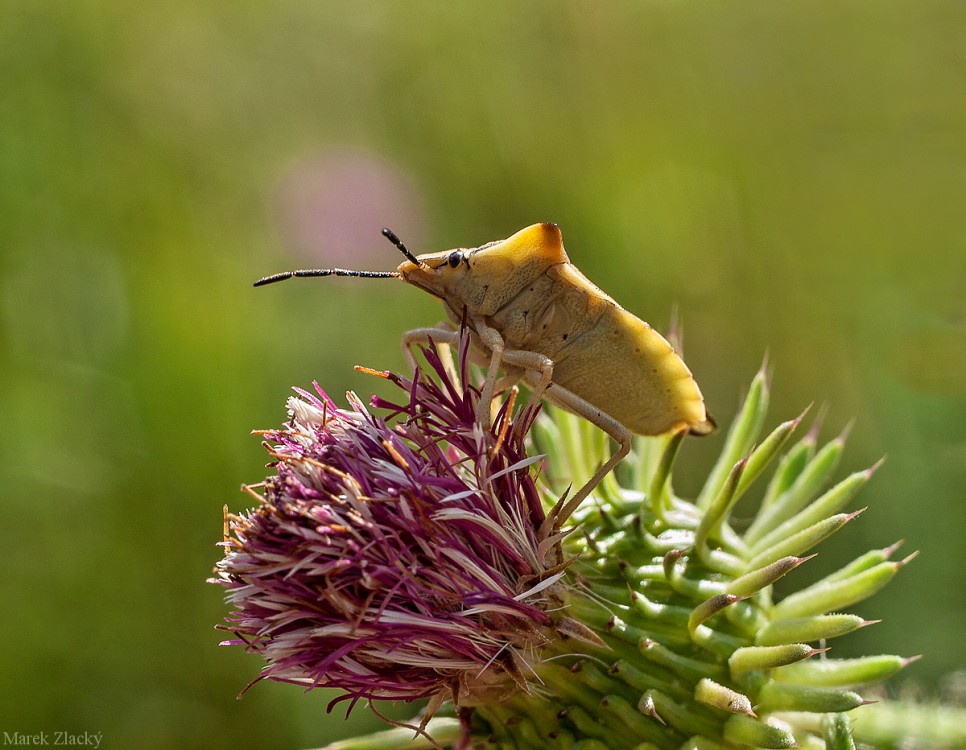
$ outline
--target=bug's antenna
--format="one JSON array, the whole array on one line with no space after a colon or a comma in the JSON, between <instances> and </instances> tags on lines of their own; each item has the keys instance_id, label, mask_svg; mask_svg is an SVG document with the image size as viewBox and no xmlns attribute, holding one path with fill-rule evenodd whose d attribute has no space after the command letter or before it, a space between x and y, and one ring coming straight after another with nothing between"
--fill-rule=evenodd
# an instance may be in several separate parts
<instances>
[{"instance_id":1,"label":"bug's antenna","mask_svg":"<svg viewBox=\"0 0 966 750\"><path fill-rule=\"evenodd\" d=\"M311 277L334 276L369 278L398 278L400 274L394 271L359 271L346 269L335 268L331 269L304 269L284 272L264 277L254 282L253 286L258 287L296 277Z\"/></svg>"},{"instance_id":2,"label":"bug's antenna","mask_svg":"<svg viewBox=\"0 0 966 750\"><path fill-rule=\"evenodd\" d=\"M425 266L425 264L421 261L407 248L396 234L391 230L387 228L383 228L382 233L405 257L417 266Z\"/></svg>"},{"instance_id":3,"label":"bug's antenna","mask_svg":"<svg viewBox=\"0 0 966 750\"><path fill-rule=\"evenodd\" d=\"M296 277L312 277L335 276L366 278L399 278L401 273L394 271L360 271L337 268L331 269L305 269L282 272L261 278L254 282L253 286L258 287ZM426 264L421 261L410 251L393 231L387 228L383 228L382 233L409 261L418 266L426 268Z\"/></svg>"}]
</instances>

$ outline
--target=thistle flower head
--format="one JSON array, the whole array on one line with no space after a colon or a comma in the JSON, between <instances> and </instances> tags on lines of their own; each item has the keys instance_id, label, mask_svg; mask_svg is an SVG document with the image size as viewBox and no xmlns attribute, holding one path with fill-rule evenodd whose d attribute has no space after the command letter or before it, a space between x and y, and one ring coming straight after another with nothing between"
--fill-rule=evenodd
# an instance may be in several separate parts
<instances>
[{"instance_id":1,"label":"thistle flower head","mask_svg":"<svg viewBox=\"0 0 966 750\"><path fill-rule=\"evenodd\" d=\"M890 747L904 735L901 722L884 738L868 731L895 721L886 704L869 707L861 691L902 669L911 659L887 655L842 660L830 655L826 643L872 623L846 610L884 587L908 560L892 561L897 545L865 552L841 569L776 601L773 584L811 559L813 548L859 515L847 508L877 466L831 482L844 445L844 434L819 447L815 430L794 442L800 416L763 433L769 393L764 372L756 376L698 496L684 499L673 489L672 468L685 434L640 439L618 475L606 477L569 520L570 534L558 533L550 519L570 486L593 474L607 454L606 440L577 417L554 410L514 415L511 394L487 431L474 422L479 391L470 381L465 337L455 365L432 346L425 352L429 371L409 378L380 373L401 390L398 402L374 398L369 409L350 393L343 409L318 388L289 400L289 421L279 430L264 433L275 473L248 489L260 505L229 520L217 578L233 608L226 627L237 643L265 658L260 677L312 687L338 687L349 700L430 698L424 738L392 733L338 743L331 750L443 746L508 750L675 750L679 748L854 748L853 738ZM930 722L918 715L915 720L925 744L965 746L947 720ZM733 513L738 502L760 483L756 510ZM463 708L458 719L445 717L449 702ZM851 726L851 711L866 719Z\"/></svg>"},{"instance_id":2,"label":"thistle flower head","mask_svg":"<svg viewBox=\"0 0 966 750\"><path fill-rule=\"evenodd\" d=\"M372 405L385 415L373 414L351 393L348 408L340 408L317 384L315 394L301 390L288 403L290 419L282 429L264 433L276 474L249 489L260 500L257 509L229 518L225 557L217 565L218 579L234 607L227 627L247 649L257 652L267 661L260 677L307 686L340 688L351 699L451 698L464 704L497 699L525 684L533 649L551 639L551 610L560 605L555 592L564 573L557 563L552 540L538 536L545 514L522 442L532 413L514 419L505 407L487 435L473 420L478 391L453 385L435 348L426 353L437 378L385 376L402 390L399 404L375 398Z\"/></svg>"}]
</instances>

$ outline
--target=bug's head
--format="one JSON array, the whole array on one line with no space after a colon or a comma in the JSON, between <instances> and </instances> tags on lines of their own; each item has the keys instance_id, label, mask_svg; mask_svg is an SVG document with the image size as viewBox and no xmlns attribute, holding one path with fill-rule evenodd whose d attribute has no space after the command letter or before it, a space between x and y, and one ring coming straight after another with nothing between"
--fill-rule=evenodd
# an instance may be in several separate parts
<instances>
[{"instance_id":1,"label":"bug's head","mask_svg":"<svg viewBox=\"0 0 966 750\"><path fill-rule=\"evenodd\" d=\"M294 270L266 276L253 283L257 287L297 277L337 276L363 278L399 278L441 299L458 317L465 306L473 313L488 315L502 308L552 266L568 262L559 229L555 223L533 224L504 240L491 242L476 248L450 250L415 256L391 230L383 229L382 233L407 259L394 271L364 271L336 268Z\"/></svg>"},{"instance_id":2,"label":"bug's head","mask_svg":"<svg viewBox=\"0 0 966 750\"><path fill-rule=\"evenodd\" d=\"M499 309L553 265L568 262L560 231L556 224L542 223L524 228L507 239L491 242L476 248L447 250L418 256L415 262L408 260L399 265L397 270L402 279L447 302L454 310L459 311L465 304L472 312L487 315Z\"/></svg>"},{"instance_id":3,"label":"bug's head","mask_svg":"<svg viewBox=\"0 0 966 750\"><path fill-rule=\"evenodd\" d=\"M465 272L466 254L473 251L465 249L456 249L435 253L424 254L417 257L417 263L407 259L398 266L397 271L403 280L437 297L445 298L449 290Z\"/></svg>"},{"instance_id":4,"label":"bug's head","mask_svg":"<svg viewBox=\"0 0 966 750\"><path fill-rule=\"evenodd\" d=\"M454 253L460 253L466 251L448 251L417 256L410 252L397 235L388 228L384 228L381 233L407 258L398 267L394 275L413 285L418 287L435 296L443 298L445 296L446 278L451 275L447 269L452 270L459 261L449 262L449 256Z\"/></svg>"}]
</instances>

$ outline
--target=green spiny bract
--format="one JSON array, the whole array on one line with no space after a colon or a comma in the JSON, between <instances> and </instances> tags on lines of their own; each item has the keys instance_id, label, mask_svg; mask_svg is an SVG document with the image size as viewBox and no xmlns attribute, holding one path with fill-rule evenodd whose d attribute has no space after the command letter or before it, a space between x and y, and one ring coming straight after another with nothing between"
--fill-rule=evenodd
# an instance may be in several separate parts
<instances>
[{"instance_id":1,"label":"green spiny bract","mask_svg":"<svg viewBox=\"0 0 966 750\"><path fill-rule=\"evenodd\" d=\"M866 703L859 691L892 675L910 661L897 656L835 660L824 643L870 623L843 610L880 590L908 560L889 560L897 545L863 554L837 572L775 603L771 585L809 559L809 550L857 516L847 506L877 467L831 482L845 441L841 436L818 448L815 430L792 443L801 417L781 424L763 436L769 389L760 371L728 433L719 458L694 502L675 495L670 472L684 434L638 440L636 451L621 468L627 483L610 476L572 519L575 530L564 544L565 554L574 556L566 612L601 636L606 649L563 640L546 647L534 667L532 695L520 694L498 707L477 707L474 720L480 748L645 748L786 747L809 744L843 747L851 736L846 713ZM562 466L586 474L600 459L603 443L578 419L555 410L537 421L533 431L536 450L546 453L545 494L554 499L575 479ZM741 532L732 523L731 511L748 488L770 472L758 512Z\"/></svg>"},{"instance_id":2,"label":"green spiny bract","mask_svg":"<svg viewBox=\"0 0 966 750\"><path fill-rule=\"evenodd\" d=\"M277 474L265 481L261 508L230 519L225 558L217 570L236 611L229 618L233 641L266 658L263 677L310 686L339 687L351 698L367 700L431 698L428 710L408 726L330 745L330 750L449 747L459 750L622 750L815 747L848 748L864 737L884 747L891 743L867 732L883 722L850 722L878 706L865 706L862 690L893 675L910 661L897 655L835 660L825 643L871 623L845 610L881 589L908 560L890 560L898 545L870 551L817 582L774 602L772 585L810 559L810 550L859 514L848 506L876 467L833 481L845 437L817 446L817 428L795 440L801 416L763 433L769 394L764 373L758 373L703 486L692 502L676 495L670 473L685 433L638 440L635 451L567 520L556 515L570 488L595 471L607 449L607 439L586 422L556 409L511 418L512 398L503 404L489 436L473 421L479 390L469 384L465 341L455 371L432 348L426 352L433 377L384 375L408 395L403 405L374 398L373 406L398 420L393 424L370 414L357 398L343 411L322 393L290 401L290 423L269 435ZM760 486L757 512L740 526L733 519L734 506L755 482ZM965 746L966 738L944 732L948 746Z\"/></svg>"}]
</instances>

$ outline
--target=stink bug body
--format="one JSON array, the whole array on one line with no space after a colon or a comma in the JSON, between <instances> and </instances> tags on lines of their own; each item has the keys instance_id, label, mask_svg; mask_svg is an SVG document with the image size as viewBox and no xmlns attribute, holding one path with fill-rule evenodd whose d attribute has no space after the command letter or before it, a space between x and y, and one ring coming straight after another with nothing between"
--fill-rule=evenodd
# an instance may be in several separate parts
<instances>
[{"instance_id":1,"label":"stink bug body","mask_svg":"<svg viewBox=\"0 0 966 750\"><path fill-rule=\"evenodd\" d=\"M524 228L507 239L472 248L413 256L390 230L382 231L407 258L394 273L323 269L287 272L258 280L256 286L296 276L334 275L401 279L439 298L457 329L465 319L476 346L486 359L487 375L481 392L479 421L487 427L493 393L522 379L532 388L531 403L542 398L589 420L616 440L621 447L555 515L564 520L616 464L630 451L631 434L655 435L683 429L702 436L715 429L693 375L667 340L593 284L568 259L557 224L543 223ZM440 343L455 344L460 333L452 327L442 325L406 332L403 347L412 362L411 346L431 338ZM507 374L498 380L501 369Z\"/></svg>"}]
</instances>

